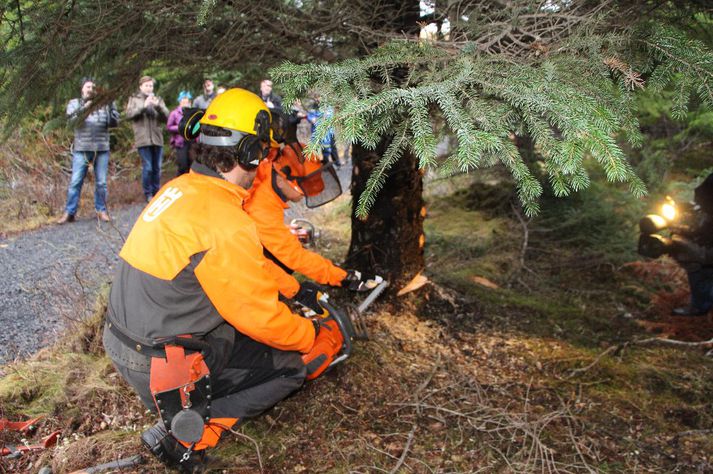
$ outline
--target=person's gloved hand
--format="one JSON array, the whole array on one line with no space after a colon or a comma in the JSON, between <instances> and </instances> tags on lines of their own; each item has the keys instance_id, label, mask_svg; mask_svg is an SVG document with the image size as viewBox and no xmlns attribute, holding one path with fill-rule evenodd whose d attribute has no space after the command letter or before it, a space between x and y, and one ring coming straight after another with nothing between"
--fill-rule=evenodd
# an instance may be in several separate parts
<instances>
[{"instance_id":1,"label":"person's gloved hand","mask_svg":"<svg viewBox=\"0 0 713 474\"><path fill-rule=\"evenodd\" d=\"M356 270L347 270L347 275L341 282L340 287L347 288L352 291L362 292L371 290L384 280L383 278L377 275L372 278L367 278L362 275L362 273Z\"/></svg>"},{"instance_id":2,"label":"person's gloved hand","mask_svg":"<svg viewBox=\"0 0 713 474\"><path fill-rule=\"evenodd\" d=\"M315 323L315 328L318 328L314 344L311 350L307 353L302 355L302 360L307 369L307 380L312 380L324 372L329 366L341 350L344 342L344 337L335 320L330 317L326 318L315 318L311 320Z\"/></svg>"},{"instance_id":3,"label":"person's gloved hand","mask_svg":"<svg viewBox=\"0 0 713 474\"><path fill-rule=\"evenodd\" d=\"M322 288L316 284L311 282L304 282L300 284L300 288L293 298L297 302L303 306L310 309L319 315L324 314L324 310L318 300L319 294L322 290Z\"/></svg>"},{"instance_id":4,"label":"person's gloved hand","mask_svg":"<svg viewBox=\"0 0 713 474\"><path fill-rule=\"evenodd\" d=\"M702 264L706 262L707 253L705 248L697 244L686 238L676 235L671 236L672 246L672 256L677 262L684 263L700 263Z\"/></svg>"}]
</instances>

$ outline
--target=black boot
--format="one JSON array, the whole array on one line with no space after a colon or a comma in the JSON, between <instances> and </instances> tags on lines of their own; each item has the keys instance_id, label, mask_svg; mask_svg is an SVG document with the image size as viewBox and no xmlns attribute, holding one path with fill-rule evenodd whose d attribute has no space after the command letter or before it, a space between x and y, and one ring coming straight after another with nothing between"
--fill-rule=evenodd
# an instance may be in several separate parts
<instances>
[{"instance_id":1,"label":"black boot","mask_svg":"<svg viewBox=\"0 0 713 474\"><path fill-rule=\"evenodd\" d=\"M705 311L699 309L692 306L683 307L675 308L672 311L672 315L677 316L687 316L691 317L704 316L709 312Z\"/></svg>"},{"instance_id":2,"label":"black boot","mask_svg":"<svg viewBox=\"0 0 713 474\"><path fill-rule=\"evenodd\" d=\"M163 463L170 467L176 468L183 473L198 473L203 472L205 455L204 451L191 452L186 456L188 449L182 445L172 436L167 433L163 423L159 421L157 424L150 428L141 435L142 442L149 450L154 455Z\"/></svg>"}]
</instances>

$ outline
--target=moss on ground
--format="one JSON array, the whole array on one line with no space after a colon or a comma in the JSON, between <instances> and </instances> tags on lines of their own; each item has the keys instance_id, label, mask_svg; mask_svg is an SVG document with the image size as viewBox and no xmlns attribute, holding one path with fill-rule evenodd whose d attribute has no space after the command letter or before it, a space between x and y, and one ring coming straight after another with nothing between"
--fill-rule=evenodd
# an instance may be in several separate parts
<instances>
[{"instance_id":1,"label":"moss on ground","mask_svg":"<svg viewBox=\"0 0 713 474\"><path fill-rule=\"evenodd\" d=\"M530 240L530 246L548 246L557 252L529 251L521 268L522 227L508 205L495 214L478 207L495 199L483 190L498 189L497 183L478 184L472 177L457 177L462 190L452 198L431 196L426 224L429 285L394 302L382 302L369 317L371 341L357 343L355 354L347 363L314 382L262 416L238 428L240 434L227 436L213 454L221 460L214 467L229 472L288 472L388 472L398 467L400 472L677 472L705 472L713 470L713 406L709 400L713 388L712 361L700 350L630 345L602 356L608 347L651 335L646 330L669 322L655 303L662 293L674 289L670 262L616 266L600 254L586 254L564 242L580 242L578 235L562 235L550 242L547 232ZM152 420L113 370L99 348L100 321L99 317L64 342L26 362L6 366L0 384L0 403L5 415L17 417L43 412L49 415L41 430L64 429L67 440L56 451L14 462L10 469L32 470L46 463L60 473L135 453L139 448L138 435ZM349 202L344 198L312 218L325 231L321 249L338 259L347 248ZM151 460L143 469L161 473L161 467Z\"/></svg>"}]
</instances>

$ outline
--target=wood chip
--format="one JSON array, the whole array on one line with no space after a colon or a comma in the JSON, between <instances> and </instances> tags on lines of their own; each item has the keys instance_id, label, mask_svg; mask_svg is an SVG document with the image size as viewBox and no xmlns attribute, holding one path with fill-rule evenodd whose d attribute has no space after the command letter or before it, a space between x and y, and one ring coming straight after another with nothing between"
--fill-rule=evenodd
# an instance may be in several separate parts
<instances>
[{"instance_id":1,"label":"wood chip","mask_svg":"<svg viewBox=\"0 0 713 474\"><path fill-rule=\"evenodd\" d=\"M427 277L424 276L419 272L412 280L397 293L397 296L401 296L418 289L425 285L429 281Z\"/></svg>"},{"instance_id":2,"label":"wood chip","mask_svg":"<svg viewBox=\"0 0 713 474\"><path fill-rule=\"evenodd\" d=\"M473 282L482 286L493 289L500 289L499 285L484 277L478 276L472 276L471 279Z\"/></svg>"}]
</instances>

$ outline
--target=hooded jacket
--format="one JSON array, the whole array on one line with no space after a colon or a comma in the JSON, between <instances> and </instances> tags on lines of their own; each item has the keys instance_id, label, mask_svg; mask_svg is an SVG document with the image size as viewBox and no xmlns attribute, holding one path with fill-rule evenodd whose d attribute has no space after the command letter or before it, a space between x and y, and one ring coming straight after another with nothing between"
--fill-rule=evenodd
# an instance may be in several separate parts
<instances>
[{"instance_id":1,"label":"hooded jacket","mask_svg":"<svg viewBox=\"0 0 713 474\"><path fill-rule=\"evenodd\" d=\"M183 111L182 107L178 106L170 112L167 122L167 130L170 134L169 145L175 149L182 148L186 145L186 142L179 130L179 125L183 117Z\"/></svg>"}]
</instances>

